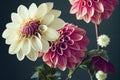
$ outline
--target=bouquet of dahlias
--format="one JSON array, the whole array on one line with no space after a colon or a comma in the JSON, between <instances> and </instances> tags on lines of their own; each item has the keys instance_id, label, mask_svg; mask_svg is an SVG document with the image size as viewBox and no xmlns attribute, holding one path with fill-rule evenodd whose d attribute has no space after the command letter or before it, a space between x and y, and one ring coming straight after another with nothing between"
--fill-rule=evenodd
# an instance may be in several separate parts
<instances>
[{"instance_id":1,"label":"bouquet of dahlias","mask_svg":"<svg viewBox=\"0 0 120 80\"><path fill-rule=\"evenodd\" d=\"M10 45L9 50L9 54L13 55L17 54L16 55L19 61L22 61L26 56L29 60L34 61L41 57L44 63L41 65L35 68L35 72L32 76L31 79L35 78L39 80L62 80L60 71L56 69L61 69L59 70L64 71L67 69L69 70L68 75L65 80L70 80L74 72L77 68L80 68L85 70L89 73L90 77L90 80L93 80L94 75L99 80L105 80L107 77L107 73L111 73L115 72L114 66L109 62L109 57L107 53L107 51L102 49L103 47L107 47L108 44L109 46L110 38L105 34L103 34L99 36L98 26L102 21L104 19L108 19L112 14L118 2L117 0L69 0L69 1L72 6L70 10L71 15L72 14L76 14L77 21L78 20L82 20L82 19L87 23L91 22L96 25L95 26L96 35L97 49L92 49L89 51L87 51L87 47L90 43L90 39L86 36L86 31L78 26L74 24L66 22L58 16L62 15L61 14L61 11L53 8L54 5L53 2L49 2L43 3L38 6L34 3L32 3L28 9L25 5L21 5L17 8L17 12L12 13L11 15L11 19L12 21L6 24L6 28L2 35L2 37L6 39L5 43L9 45Z\"/></svg>"}]
</instances>

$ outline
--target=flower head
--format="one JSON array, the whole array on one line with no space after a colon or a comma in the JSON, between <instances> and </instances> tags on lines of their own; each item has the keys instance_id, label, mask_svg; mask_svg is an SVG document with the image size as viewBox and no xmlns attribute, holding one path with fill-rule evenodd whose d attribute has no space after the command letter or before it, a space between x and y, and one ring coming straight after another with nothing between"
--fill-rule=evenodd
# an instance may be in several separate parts
<instances>
[{"instance_id":1,"label":"flower head","mask_svg":"<svg viewBox=\"0 0 120 80\"><path fill-rule=\"evenodd\" d=\"M82 29L77 27L77 26L67 23L62 29L58 30L58 31L60 34L59 40L58 38L56 41L50 42L50 46L51 46L50 50L46 53L42 55L43 59L44 62L51 67L58 68L61 70L65 70L67 68L72 68L72 69L76 67L76 65L82 61L85 56L85 51L87 50L86 47L87 46L89 41L85 34L86 34L85 30ZM41 57L41 53L39 53L40 55Z\"/></svg>"},{"instance_id":2,"label":"flower head","mask_svg":"<svg viewBox=\"0 0 120 80\"><path fill-rule=\"evenodd\" d=\"M114 10L114 8L116 5L118 1L119 0L69 0L72 6L71 10L70 11L71 14L76 14L76 18L79 20L83 20L82 19L86 22L89 23L91 21L96 24L100 24L103 19L108 19L111 15Z\"/></svg>"},{"instance_id":3,"label":"flower head","mask_svg":"<svg viewBox=\"0 0 120 80\"><path fill-rule=\"evenodd\" d=\"M38 55L38 51L43 52L47 52L49 49L49 45L48 41L55 41L59 36L60 35L56 30L60 29L64 24L64 21L62 19L58 18L60 16L61 12L58 10L53 10L53 3L49 2L50 3L43 3L41 4L37 7L35 3L32 3L29 8L27 8L23 5L20 5L17 9L17 13L12 13L11 16L12 22L6 24L6 29L3 33L2 35L6 40L6 44L8 44L10 45L9 49L9 53L12 54L16 54L18 59L21 60L23 60L26 55L30 60L35 61L37 59Z\"/></svg>"},{"instance_id":4,"label":"flower head","mask_svg":"<svg viewBox=\"0 0 120 80\"><path fill-rule=\"evenodd\" d=\"M110 39L108 36L103 34L104 35L100 35L97 40L97 44L102 47L107 47L105 46L109 45Z\"/></svg>"},{"instance_id":5,"label":"flower head","mask_svg":"<svg viewBox=\"0 0 120 80\"><path fill-rule=\"evenodd\" d=\"M100 56L94 56L93 58L92 56L92 61L94 66L97 72L98 71L100 70L106 73L111 73L115 72L115 69L113 65L104 59Z\"/></svg>"},{"instance_id":6,"label":"flower head","mask_svg":"<svg viewBox=\"0 0 120 80\"><path fill-rule=\"evenodd\" d=\"M102 71L97 71L96 76L97 79L100 80L105 80L107 78L107 74Z\"/></svg>"}]
</instances>

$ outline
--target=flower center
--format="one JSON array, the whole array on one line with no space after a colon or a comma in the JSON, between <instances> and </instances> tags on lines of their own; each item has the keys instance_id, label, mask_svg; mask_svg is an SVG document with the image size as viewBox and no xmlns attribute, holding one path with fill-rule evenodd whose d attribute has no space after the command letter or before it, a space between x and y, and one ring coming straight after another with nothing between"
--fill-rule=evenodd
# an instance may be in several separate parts
<instances>
[{"instance_id":1,"label":"flower center","mask_svg":"<svg viewBox=\"0 0 120 80\"><path fill-rule=\"evenodd\" d=\"M35 35L38 30L40 23L40 21L36 20L31 20L27 22L22 25L21 32L24 37L28 37L34 35Z\"/></svg>"},{"instance_id":2,"label":"flower center","mask_svg":"<svg viewBox=\"0 0 120 80\"><path fill-rule=\"evenodd\" d=\"M59 55L63 55L63 51L67 49L69 45L73 45L74 43L74 42L70 37L70 36L74 30L75 29L71 28L67 29L69 28L67 27L63 29L58 31L60 34L60 35L59 39L51 43L50 41L51 51L54 52L55 52L59 54Z\"/></svg>"}]
</instances>

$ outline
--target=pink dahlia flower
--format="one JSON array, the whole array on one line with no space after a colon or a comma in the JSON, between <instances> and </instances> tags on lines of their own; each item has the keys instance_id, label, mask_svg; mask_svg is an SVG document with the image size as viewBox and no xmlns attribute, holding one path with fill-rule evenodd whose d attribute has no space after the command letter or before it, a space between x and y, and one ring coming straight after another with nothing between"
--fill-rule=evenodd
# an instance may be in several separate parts
<instances>
[{"instance_id":1,"label":"pink dahlia flower","mask_svg":"<svg viewBox=\"0 0 120 80\"><path fill-rule=\"evenodd\" d=\"M86 47L88 44L89 40L86 36L86 31L82 29L77 27L77 26L70 24L67 23L63 28L58 31L60 34L60 36L58 40L51 42L50 43L50 47L51 47L49 51L48 52L43 54L42 53L38 53L40 54L38 55L43 57L43 61L49 66L54 68L58 68L63 71L67 68L69 68L74 69L76 65L82 61L85 55L85 51L87 50Z\"/></svg>"},{"instance_id":2,"label":"pink dahlia flower","mask_svg":"<svg viewBox=\"0 0 120 80\"><path fill-rule=\"evenodd\" d=\"M111 15L114 9L117 4L118 0L69 0L72 6L72 7L70 11L71 14L76 14L76 18L79 20L83 20L82 19L86 22L89 23L91 21L96 24L100 24L103 19L108 19Z\"/></svg>"}]
</instances>

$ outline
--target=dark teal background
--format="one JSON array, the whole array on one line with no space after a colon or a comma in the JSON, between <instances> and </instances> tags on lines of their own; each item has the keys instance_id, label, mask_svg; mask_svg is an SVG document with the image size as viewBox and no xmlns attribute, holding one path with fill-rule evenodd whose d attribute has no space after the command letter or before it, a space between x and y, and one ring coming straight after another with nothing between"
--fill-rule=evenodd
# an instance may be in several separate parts
<instances>
[{"instance_id":1,"label":"dark teal background","mask_svg":"<svg viewBox=\"0 0 120 80\"><path fill-rule=\"evenodd\" d=\"M77 21L74 15L69 14L69 11L71 6L68 0L1 0L0 3L0 35L2 35L2 33L5 28L6 23L10 22L11 20L11 13L17 11L17 7L21 4L22 4L28 7L30 4L34 2L35 3L38 5L43 2L47 2L45 1L51 2L49 1L54 2L54 8L62 11L61 18L62 18L67 22L72 23L79 26L83 28L87 31L87 36L89 37L90 41L90 43L88 47L88 50L96 48L96 46L94 26L92 23L87 24L83 21ZM5 44L5 40L0 36L0 80L30 80L30 78L33 72L33 68L41 64L42 60L40 59L39 59L35 62L33 62L29 61L26 57L22 62L18 61L15 55L13 56L8 54L8 50L9 46ZM108 54L110 57L110 62L114 64L116 69L116 72L113 74L109 74L107 80L120 80L120 43L120 5L118 5L112 15L108 20L103 20L103 21L99 26L100 34L107 34L111 39L110 45L106 48L103 48L107 50L108 50ZM81 70L76 70L74 76L73 74L73 78L70 80L90 80L88 75L85 71ZM63 79L61 80L65 80L65 76L67 75L65 70L65 72L62 72L62 75Z\"/></svg>"}]
</instances>

